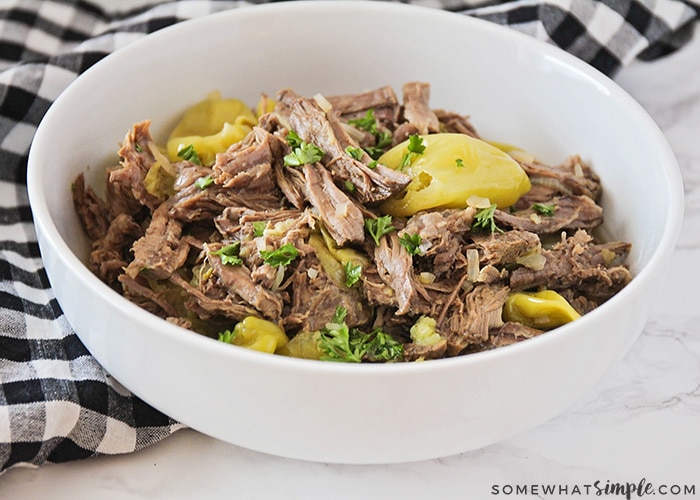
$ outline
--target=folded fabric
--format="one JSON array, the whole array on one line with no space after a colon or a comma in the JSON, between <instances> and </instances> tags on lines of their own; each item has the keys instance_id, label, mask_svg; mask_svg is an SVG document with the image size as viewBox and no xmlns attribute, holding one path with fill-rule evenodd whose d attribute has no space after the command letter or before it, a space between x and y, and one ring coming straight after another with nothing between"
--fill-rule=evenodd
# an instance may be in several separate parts
<instances>
[{"instance_id":1,"label":"folded fabric","mask_svg":"<svg viewBox=\"0 0 700 500\"><path fill-rule=\"evenodd\" d=\"M112 378L86 350L61 312L42 266L26 192L26 171L28 152L36 128L53 100L80 74L104 56L156 30L185 20L229 9L251 6L251 2L231 1L182 0L155 4L150 0L138 9L112 15L81 0L18 0L0 2L0 473L16 465L34 466L95 456L132 452L163 439L184 426L144 403ZM700 13L698 0L524 0L487 4L477 0L418 0L411 3L440 8L503 24L565 49L609 75L636 58L660 57L681 46L688 38Z\"/></svg>"}]
</instances>

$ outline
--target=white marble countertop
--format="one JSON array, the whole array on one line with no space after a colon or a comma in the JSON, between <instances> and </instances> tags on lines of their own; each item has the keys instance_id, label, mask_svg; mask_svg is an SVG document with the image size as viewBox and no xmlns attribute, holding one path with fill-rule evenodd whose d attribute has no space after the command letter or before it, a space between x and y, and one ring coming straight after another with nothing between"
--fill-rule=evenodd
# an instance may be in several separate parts
<instances>
[{"instance_id":1,"label":"white marble countertop","mask_svg":"<svg viewBox=\"0 0 700 500\"><path fill-rule=\"evenodd\" d=\"M677 156L685 182L686 204L684 228L669 274L659 286L658 298L645 330L631 350L591 392L582 395L578 403L562 415L512 439L484 449L432 461L386 466L348 466L301 462L264 455L221 442L190 430L183 430L162 442L135 454L93 459L33 469L11 469L0 478L0 498L141 498L156 499L193 498L298 499L403 498L476 499L506 497L561 498L596 498L596 481L600 488L631 483L668 498L700 498L700 311L692 284L700 281L700 67L700 33L681 51L653 63L635 62L620 73L615 80L644 106L666 135ZM545 487L555 487L555 495L547 494Z\"/></svg>"}]
</instances>

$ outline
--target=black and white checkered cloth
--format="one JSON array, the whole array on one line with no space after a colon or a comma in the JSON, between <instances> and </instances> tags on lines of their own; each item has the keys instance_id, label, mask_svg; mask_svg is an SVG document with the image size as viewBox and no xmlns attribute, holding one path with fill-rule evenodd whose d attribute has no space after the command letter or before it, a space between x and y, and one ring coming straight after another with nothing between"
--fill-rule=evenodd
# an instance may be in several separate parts
<instances>
[{"instance_id":1,"label":"black and white checkered cloth","mask_svg":"<svg viewBox=\"0 0 700 500\"><path fill-rule=\"evenodd\" d=\"M17 465L38 465L100 455L132 452L161 440L183 426L142 402L119 384L92 358L70 327L56 301L41 262L26 192L26 168L29 147L36 128L51 103L75 78L102 57L160 28L217 11L242 7L251 8L251 2L238 1L186 0L158 3L147 0L141 8L112 15L84 0L0 0L0 472ZM563 48L610 75L633 59L660 57L680 47L691 35L700 13L699 0L515 0L495 3L482 0L415 0L410 3L445 9L507 25Z\"/></svg>"}]
</instances>

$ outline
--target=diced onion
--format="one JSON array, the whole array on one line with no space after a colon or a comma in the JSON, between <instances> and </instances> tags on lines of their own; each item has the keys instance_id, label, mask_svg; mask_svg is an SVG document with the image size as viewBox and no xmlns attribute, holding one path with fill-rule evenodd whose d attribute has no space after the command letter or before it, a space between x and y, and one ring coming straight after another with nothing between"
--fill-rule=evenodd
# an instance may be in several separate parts
<instances>
[{"instance_id":1,"label":"diced onion","mask_svg":"<svg viewBox=\"0 0 700 500\"><path fill-rule=\"evenodd\" d=\"M434 282L436 278L436 277L433 273L427 272L422 272L418 275L418 279L421 284L430 284Z\"/></svg>"},{"instance_id":2,"label":"diced onion","mask_svg":"<svg viewBox=\"0 0 700 500\"><path fill-rule=\"evenodd\" d=\"M149 141L148 146L150 151L155 157L156 161L160 162L161 165L171 176L176 177L177 173L172 165L166 156L160 151L155 143Z\"/></svg>"},{"instance_id":3,"label":"diced onion","mask_svg":"<svg viewBox=\"0 0 700 500\"><path fill-rule=\"evenodd\" d=\"M341 122L341 126L346 133L355 141L359 143L364 139L364 133L356 128L344 122Z\"/></svg>"},{"instance_id":4,"label":"diced onion","mask_svg":"<svg viewBox=\"0 0 700 500\"><path fill-rule=\"evenodd\" d=\"M342 218L348 215L348 204L346 203L342 203L335 207L336 208L335 212L338 217Z\"/></svg>"},{"instance_id":5,"label":"diced onion","mask_svg":"<svg viewBox=\"0 0 700 500\"><path fill-rule=\"evenodd\" d=\"M466 253L467 261L467 279L471 282L476 282L479 276L480 267L479 266L479 255L477 249L468 249Z\"/></svg>"},{"instance_id":6,"label":"diced onion","mask_svg":"<svg viewBox=\"0 0 700 500\"><path fill-rule=\"evenodd\" d=\"M515 160L522 163L530 163L530 164L534 162L536 158L533 154L527 151L518 149L515 149L508 151L508 154Z\"/></svg>"},{"instance_id":7,"label":"diced onion","mask_svg":"<svg viewBox=\"0 0 700 500\"><path fill-rule=\"evenodd\" d=\"M322 94L318 93L313 96L314 100L325 113L329 112L332 108L332 105Z\"/></svg>"},{"instance_id":8,"label":"diced onion","mask_svg":"<svg viewBox=\"0 0 700 500\"><path fill-rule=\"evenodd\" d=\"M520 257L515 262L533 270L538 271L543 269L546 262L546 258L539 250L530 252Z\"/></svg>"},{"instance_id":9,"label":"diced onion","mask_svg":"<svg viewBox=\"0 0 700 500\"><path fill-rule=\"evenodd\" d=\"M565 185L557 179L549 177L535 176L530 177L530 181L532 185L539 185L547 187L553 189L557 190L565 194L572 194L572 191Z\"/></svg>"},{"instance_id":10,"label":"diced onion","mask_svg":"<svg viewBox=\"0 0 700 500\"><path fill-rule=\"evenodd\" d=\"M274 281L270 287L272 291L276 291L278 289L282 282L284 278L285 274L285 266L281 265L277 267L277 272Z\"/></svg>"},{"instance_id":11,"label":"diced onion","mask_svg":"<svg viewBox=\"0 0 700 500\"><path fill-rule=\"evenodd\" d=\"M475 195L471 195L466 201L467 205L472 208L481 209L489 208L491 206L491 202L488 198L482 197Z\"/></svg>"}]
</instances>

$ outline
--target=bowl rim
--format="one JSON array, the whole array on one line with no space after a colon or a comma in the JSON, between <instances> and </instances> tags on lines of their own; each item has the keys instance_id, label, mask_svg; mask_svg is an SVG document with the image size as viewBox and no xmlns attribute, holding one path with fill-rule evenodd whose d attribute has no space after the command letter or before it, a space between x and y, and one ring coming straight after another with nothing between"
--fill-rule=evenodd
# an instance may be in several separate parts
<instances>
[{"instance_id":1,"label":"bowl rim","mask_svg":"<svg viewBox=\"0 0 700 500\"><path fill-rule=\"evenodd\" d=\"M397 376L407 371L442 370L457 365L470 365L512 356L519 352L538 348L545 343L557 342L586 328L588 324L643 288L658 267L663 266L674 250L681 226L683 214L683 190L680 170L674 155L662 132L641 105L611 79L583 61L559 48L508 27L466 15L418 5L360 0L339 0L332 2L312 0L242 6L177 23L140 38L106 56L76 78L55 100L38 126L29 151L27 171L27 184L30 206L37 231L54 250L64 266L72 270L92 294L107 295L118 308L133 317L154 335L167 336L167 342L179 342L217 356L264 364L271 369L291 369L311 372L364 374L373 376ZM74 89L90 79L116 58L127 57L146 45L181 32L196 30L199 25L205 26L217 19L263 15L270 10L280 13L291 11L336 11L351 14L359 9L383 15L409 13L440 18L494 32L501 37L510 37L552 57L614 96L625 101L627 107L650 134L657 137L660 155L667 160L663 166L670 203L659 243L643 268L638 271L626 287L605 303L576 321L522 342L486 351L422 363L402 363L368 364L321 362L257 352L237 346L228 345L170 323L136 305L101 281L69 247L59 232L43 195L40 167L43 143L50 134L53 117Z\"/></svg>"}]
</instances>

